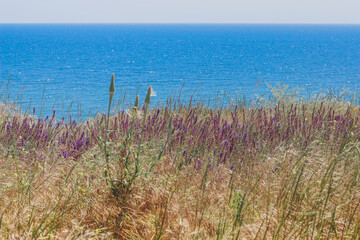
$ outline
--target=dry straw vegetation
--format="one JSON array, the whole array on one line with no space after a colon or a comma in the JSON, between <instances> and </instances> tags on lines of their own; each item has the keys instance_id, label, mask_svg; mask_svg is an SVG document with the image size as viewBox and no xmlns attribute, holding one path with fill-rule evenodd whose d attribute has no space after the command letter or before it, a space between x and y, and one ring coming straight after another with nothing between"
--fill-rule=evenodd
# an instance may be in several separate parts
<instances>
[{"instance_id":1,"label":"dry straw vegetation","mask_svg":"<svg viewBox=\"0 0 360 240\"><path fill-rule=\"evenodd\" d=\"M0 239L360 239L360 115L358 102L346 102L341 95L328 94L305 100L298 98L296 91L283 88L272 88L274 98L260 99L254 104L235 99L227 104L210 108L201 103L185 104L171 97L162 108L149 108L152 90L150 86L144 104L136 98L133 108L110 115L110 104L108 114L84 122L59 120L52 116L40 118L21 113L11 104L0 105ZM110 89L110 103L115 92L115 84L113 80Z\"/></svg>"}]
</instances>

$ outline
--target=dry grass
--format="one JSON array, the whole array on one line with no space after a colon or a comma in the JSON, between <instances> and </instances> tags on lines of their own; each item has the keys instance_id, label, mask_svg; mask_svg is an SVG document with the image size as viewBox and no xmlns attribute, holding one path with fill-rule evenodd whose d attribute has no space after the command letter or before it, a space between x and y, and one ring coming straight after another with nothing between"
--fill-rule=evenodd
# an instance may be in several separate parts
<instances>
[{"instance_id":1,"label":"dry grass","mask_svg":"<svg viewBox=\"0 0 360 240\"><path fill-rule=\"evenodd\" d=\"M9 154L8 149L12 149L6 141L1 142L0 171L0 239L360 239L360 141L356 124L351 125L347 120L330 120L335 123L328 128L312 128L315 133L306 139L311 139L303 144L305 134L300 128L291 138L283 140L286 128L273 141L263 142L261 138L253 140L255 147L243 147L243 143L234 142L234 152L221 162L218 155L206 148L208 141L214 141L208 146L220 152L222 142L216 142L224 135L216 135L216 128L209 130L210 137L197 130L212 121L222 123L235 121L232 109L226 108L218 112L197 106L170 111L150 112L149 124L135 118L134 130L130 127L110 131L106 152L100 140L108 138L107 134L99 135L98 143L69 158L58 154L66 148L53 140L49 146L30 150L20 147ZM260 122L250 132L259 129L267 114L270 120L276 111L285 117L277 121L283 123L292 111L289 105L266 106L261 110L246 108L236 117L240 123ZM344 117L360 118L358 106L347 107L347 102L324 102L325 113L335 110ZM309 122L312 112L309 106L319 109L319 116L328 119L327 115L321 113L320 103L306 103L307 110L303 114L304 123L319 126L318 119ZM30 161L26 151L41 153L43 157L35 161ZM93 128L98 132L100 120L95 119L89 125L88 133ZM165 127L170 117L174 115L174 126ZM110 120L110 129L115 129L116 120ZM181 120L190 130L178 127ZM268 144L263 149L254 143ZM136 176L129 187L133 170ZM135 160L138 156L139 165L136 171ZM340 132L346 132L343 138L338 138ZM81 134L83 126L75 132ZM334 115L331 119L343 119ZM128 155L128 166L124 163Z\"/></svg>"},{"instance_id":2,"label":"dry grass","mask_svg":"<svg viewBox=\"0 0 360 240\"><path fill-rule=\"evenodd\" d=\"M172 166L174 160L166 156L156 168L156 174L138 179L134 192L128 202L118 202L109 192L102 176L101 160L84 157L77 162L58 162L51 165L40 164L30 167L18 161L1 160L1 194L2 238L7 239L112 239L155 239L162 230L162 239L221 239L232 239L238 236L239 239L309 239L355 239L359 237L360 207L359 209L360 191L358 180L360 160L357 150L359 142L346 149L343 156L332 156L320 149L312 149L299 161L299 152L291 150L281 150L275 155L250 167L246 167L231 177L232 172L225 165L210 170L204 182L205 169L197 170L191 165L178 170ZM236 197L246 195L240 219L239 227L233 227L239 202ZM338 160L330 180L325 180L327 171L334 163ZM280 162L287 163L285 167L274 172ZM294 181L300 177L296 191Z\"/></svg>"}]
</instances>

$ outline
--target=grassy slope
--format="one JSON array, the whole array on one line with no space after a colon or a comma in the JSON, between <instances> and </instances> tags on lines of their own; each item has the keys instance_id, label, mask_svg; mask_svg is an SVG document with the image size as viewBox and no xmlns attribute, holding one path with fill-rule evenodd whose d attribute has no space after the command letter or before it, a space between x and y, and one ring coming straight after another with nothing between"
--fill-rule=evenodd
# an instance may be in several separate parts
<instances>
[{"instance_id":1,"label":"grassy slope","mask_svg":"<svg viewBox=\"0 0 360 240\"><path fill-rule=\"evenodd\" d=\"M300 102L288 96L277 104L265 103L260 107L233 107L209 109L201 105L189 106L169 104L166 108L151 110L144 119L140 114L120 113L110 119L109 132L105 132L105 122L95 118L85 123L57 122L51 118L39 120L14 114L8 106L1 105L0 134L0 238L5 239L181 239L358 239L360 235L360 115L358 106L326 98L319 101ZM104 143L107 138L106 151Z\"/></svg>"}]
</instances>

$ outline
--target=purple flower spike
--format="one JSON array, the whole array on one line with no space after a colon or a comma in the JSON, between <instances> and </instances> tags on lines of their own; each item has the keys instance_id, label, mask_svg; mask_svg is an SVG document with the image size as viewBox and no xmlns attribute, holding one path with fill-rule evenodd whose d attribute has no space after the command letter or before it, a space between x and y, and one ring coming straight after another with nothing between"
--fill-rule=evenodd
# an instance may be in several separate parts
<instances>
[{"instance_id":1,"label":"purple flower spike","mask_svg":"<svg viewBox=\"0 0 360 240\"><path fill-rule=\"evenodd\" d=\"M78 140L76 144L76 149L78 150L83 146L84 142L80 140Z\"/></svg>"},{"instance_id":2,"label":"purple flower spike","mask_svg":"<svg viewBox=\"0 0 360 240\"><path fill-rule=\"evenodd\" d=\"M66 159L67 157L68 159L68 155L69 156L67 152L63 151L61 155L62 157Z\"/></svg>"},{"instance_id":3,"label":"purple flower spike","mask_svg":"<svg viewBox=\"0 0 360 240\"><path fill-rule=\"evenodd\" d=\"M196 169L199 170L201 169L201 161L199 159L197 165Z\"/></svg>"}]
</instances>

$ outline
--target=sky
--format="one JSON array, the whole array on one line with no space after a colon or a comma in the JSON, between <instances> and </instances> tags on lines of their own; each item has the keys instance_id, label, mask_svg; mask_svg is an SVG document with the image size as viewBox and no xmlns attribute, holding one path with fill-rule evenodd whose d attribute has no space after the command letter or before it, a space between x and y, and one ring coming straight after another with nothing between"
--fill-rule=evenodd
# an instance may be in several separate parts
<instances>
[{"instance_id":1,"label":"sky","mask_svg":"<svg viewBox=\"0 0 360 240\"><path fill-rule=\"evenodd\" d=\"M0 0L0 23L328 23L351 24L360 24L360 0Z\"/></svg>"}]
</instances>

